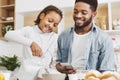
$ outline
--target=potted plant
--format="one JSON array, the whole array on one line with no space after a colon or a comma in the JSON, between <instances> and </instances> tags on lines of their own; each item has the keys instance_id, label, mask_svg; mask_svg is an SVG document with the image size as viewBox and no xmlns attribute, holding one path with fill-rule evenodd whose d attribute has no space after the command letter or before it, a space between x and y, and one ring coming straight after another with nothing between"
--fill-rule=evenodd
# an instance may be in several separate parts
<instances>
[{"instance_id":1,"label":"potted plant","mask_svg":"<svg viewBox=\"0 0 120 80\"><path fill-rule=\"evenodd\" d=\"M4 56L0 57L0 66L2 66L6 68L7 68L7 70L13 71L18 67L20 66L20 62L17 56L15 55L12 57Z\"/></svg>"},{"instance_id":2,"label":"potted plant","mask_svg":"<svg viewBox=\"0 0 120 80\"><path fill-rule=\"evenodd\" d=\"M2 32L3 36L5 35L7 31L13 30L13 26L12 25L8 25L2 28Z\"/></svg>"}]
</instances>

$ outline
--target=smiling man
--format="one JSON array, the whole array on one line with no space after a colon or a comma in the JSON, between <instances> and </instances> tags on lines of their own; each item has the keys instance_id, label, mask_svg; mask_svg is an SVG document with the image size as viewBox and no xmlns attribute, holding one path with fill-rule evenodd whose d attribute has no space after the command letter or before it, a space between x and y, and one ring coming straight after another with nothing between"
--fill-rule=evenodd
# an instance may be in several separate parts
<instances>
[{"instance_id":1,"label":"smiling man","mask_svg":"<svg viewBox=\"0 0 120 80\"><path fill-rule=\"evenodd\" d=\"M77 70L90 70L92 69L97 70L103 72L101 71L111 70L111 71L115 70L114 63L114 51L111 38L105 33L97 26L93 23L93 20L97 13L96 11L97 9L98 4L97 0L75 0L74 12L73 13L74 25L75 26L71 27L62 33L60 35L58 39L58 44L57 61L56 67L58 71L62 73L69 74L76 73ZM74 67L71 69L67 69L67 67L61 65L60 63L68 63L72 65Z\"/></svg>"}]
</instances>

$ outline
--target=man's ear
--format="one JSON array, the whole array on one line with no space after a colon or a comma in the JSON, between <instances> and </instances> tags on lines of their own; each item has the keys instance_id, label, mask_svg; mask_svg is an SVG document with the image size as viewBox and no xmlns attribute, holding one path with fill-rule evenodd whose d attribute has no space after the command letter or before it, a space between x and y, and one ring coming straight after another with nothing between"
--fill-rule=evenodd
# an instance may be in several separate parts
<instances>
[{"instance_id":1,"label":"man's ear","mask_svg":"<svg viewBox=\"0 0 120 80\"><path fill-rule=\"evenodd\" d=\"M45 16L45 14L43 13L40 14L40 19L43 19Z\"/></svg>"},{"instance_id":2,"label":"man's ear","mask_svg":"<svg viewBox=\"0 0 120 80\"><path fill-rule=\"evenodd\" d=\"M93 13L93 17L95 17L97 13L96 11L94 12Z\"/></svg>"}]
</instances>

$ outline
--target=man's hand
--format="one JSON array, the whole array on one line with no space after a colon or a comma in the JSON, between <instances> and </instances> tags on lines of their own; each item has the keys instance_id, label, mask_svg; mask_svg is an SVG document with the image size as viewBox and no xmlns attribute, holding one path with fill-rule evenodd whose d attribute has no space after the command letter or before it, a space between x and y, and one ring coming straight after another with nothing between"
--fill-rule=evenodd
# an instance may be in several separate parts
<instances>
[{"instance_id":1,"label":"man's hand","mask_svg":"<svg viewBox=\"0 0 120 80\"><path fill-rule=\"evenodd\" d=\"M41 57L43 54L42 50L38 45L37 43L33 42L32 43L30 47L32 51L33 56L36 56Z\"/></svg>"},{"instance_id":2,"label":"man's hand","mask_svg":"<svg viewBox=\"0 0 120 80\"><path fill-rule=\"evenodd\" d=\"M72 68L74 69L69 69L65 66L62 66L59 62L56 66L56 68L59 72L67 74L75 74L76 73L76 69Z\"/></svg>"}]
</instances>

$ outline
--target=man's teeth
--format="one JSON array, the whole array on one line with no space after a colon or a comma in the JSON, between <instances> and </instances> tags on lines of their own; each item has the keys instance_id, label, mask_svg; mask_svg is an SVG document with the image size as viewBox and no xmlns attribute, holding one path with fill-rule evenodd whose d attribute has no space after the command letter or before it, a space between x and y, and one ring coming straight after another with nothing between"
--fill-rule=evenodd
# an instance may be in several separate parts
<instances>
[{"instance_id":1,"label":"man's teeth","mask_svg":"<svg viewBox=\"0 0 120 80\"><path fill-rule=\"evenodd\" d=\"M82 20L76 20L76 22L82 22Z\"/></svg>"}]
</instances>

